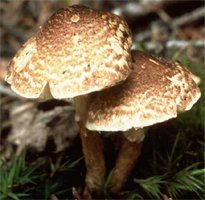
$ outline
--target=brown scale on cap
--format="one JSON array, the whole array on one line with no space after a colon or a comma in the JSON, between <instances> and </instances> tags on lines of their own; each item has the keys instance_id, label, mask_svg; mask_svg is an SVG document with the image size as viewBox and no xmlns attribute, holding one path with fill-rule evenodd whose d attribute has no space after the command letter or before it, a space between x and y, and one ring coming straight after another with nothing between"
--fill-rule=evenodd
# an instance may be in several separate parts
<instances>
[{"instance_id":1,"label":"brown scale on cap","mask_svg":"<svg viewBox=\"0 0 205 200\"><path fill-rule=\"evenodd\" d=\"M153 124L165 121L171 118L176 117L178 112L182 112L190 109L200 96L200 91L197 85L193 80L190 71L186 69L178 63L174 61L162 59L158 59L139 51L133 51L132 53L134 70L125 82L106 90L94 94L89 108L87 124L87 128L91 130L112 131L124 131L133 127L138 128L149 126Z\"/></svg>"},{"instance_id":2,"label":"brown scale on cap","mask_svg":"<svg viewBox=\"0 0 205 200\"><path fill-rule=\"evenodd\" d=\"M46 85L50 88L51 95L55 98L71 98L80 95L100 90L104 88L109 87L125 79L131 71L131 58L130 54L131 42L131 33L126 23L119 17L110 13L98 11L82 6L74 6L61 9L52 15L40 31L21 48L10 66L10 72L6 78L16 92L28 98L38 98Z\"/></svg>"}]
</instances>

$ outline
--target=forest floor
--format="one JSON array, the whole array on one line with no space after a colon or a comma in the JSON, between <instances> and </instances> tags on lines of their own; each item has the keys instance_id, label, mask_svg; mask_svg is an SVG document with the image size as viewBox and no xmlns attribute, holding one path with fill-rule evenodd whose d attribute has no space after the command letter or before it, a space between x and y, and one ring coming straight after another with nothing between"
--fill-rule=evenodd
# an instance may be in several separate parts
<instances>
[{"instance_id":1,"label":"forest floor","mask_svg":"<svg viewBox=\"0 0 205 200\"><path fill-rule=\"evenodd\" d=\"M53 12L59 8L68 6L72 4L85 4L94 8L113 12L122 16L128 23L133 33L134 44L133 48L148 52L153 55L177 60L190 69L201 78L200 87L202 94L201 98L191 110L163 123L154 125L147 130L143 148L134 170L126 186L118 196L114 196L109 192L110 186L110 173L102 186L102 193L99 199L196 199L205 199L205 181L204 155L205 141L204 135L205 127L205 12L204 1L176 1L172 0L144 1L108 1L104 0L100 1L71 0L57 1L53 0L41 1L24 0L10 1L0 1L1 16L0 21L0 35L1 39L0 56L0 129L0 199L50 199L54 200L63 199L74 199L76 190L84 185L85 166L81 148L81 143L78 134L78 127L74 119L74 109L71 103L55 100L44 102L38 102L20 97L11 91L4 79L9 63L17 51L27 39L31 37ZM112 147L116 136L104 136L108 166L112 166L116 153L116 149Z\"/></svg>"}]
</instances>

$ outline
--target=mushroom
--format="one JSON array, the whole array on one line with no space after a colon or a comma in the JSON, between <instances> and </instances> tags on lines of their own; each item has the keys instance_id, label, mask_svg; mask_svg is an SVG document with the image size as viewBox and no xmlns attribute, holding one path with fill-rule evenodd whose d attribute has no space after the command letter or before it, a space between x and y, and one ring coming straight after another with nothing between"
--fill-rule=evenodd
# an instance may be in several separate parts
<instances>
[{"instance_id":1,"label":"mushroom","mask_svg":"<svg viewBox=\"0 0 205 200\"><path fill-rule=\"evenodd\" d=\"M120 131L124 133L120 150L113 170L112 179L113 186L110 190L114 193L118 192L123 187L131 172L140 153L144 136L143 128L177 117L177 114L191 109L200 97L201 93L197 85L199 79L183 66L177 62L160 58L158 59L139 51L132 51L133 67L134 68L130 76L125 81L118 85L100 92L96 92L90 102L87 119L86 126L89 130L100 131L109 131L113 132Z\"/></svg>"},{"instance_id":2,"label":"mushroom","mask_svg":"<svg viewBox=\"0 0 205 200\"><path fill-rule=\"evenodd\" d=\"M27 98L48 100L53 98L58 99L62 99L73 98L76 109L76 117L79 121L80 133L87 171L86 180L86 184L90 190L97 190L97 184L100 185L104 178L106 172L103 153L103 144L102 146L100 135L91 133L85 129L85 123L87 108L87 104L90 98L89 94L95 91L99 91L117 84L127 78L131 71L131 59L130 50L132 42L131 37L131 33L125 21L119 17L111 13L98 11L82 6L75 5L67 8L62 8L52 15L38 33L28 40L18 52L11 62L6 79L14 91L20 95Z\"/></svg>"}]
</instances>

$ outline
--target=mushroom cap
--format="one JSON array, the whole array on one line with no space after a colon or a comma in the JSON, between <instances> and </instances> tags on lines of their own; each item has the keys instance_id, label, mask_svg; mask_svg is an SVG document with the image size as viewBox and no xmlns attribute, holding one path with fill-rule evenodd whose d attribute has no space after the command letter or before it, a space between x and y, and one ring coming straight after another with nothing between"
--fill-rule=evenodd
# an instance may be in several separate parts
<instances>
[{"instance_id":1,"label":"mushroom cap","mask_svg":"<svg viewBox=\"0 0 205 200\"><path fill-rule=\"evenodd\" d=\"M12 89L21 95L30 98L38 98L43 96L45 98L53 97L58 99L65 98L70 98L106 88L112 86L121 81L125 80L131 71L131 61L130 50L132 42L131 37L131 33L125 21L119 17L111 13L98 11L82 6L72 6L67 8L62 8L52 15L36 35L25 43L14 58L10 65L10 69L6 79L11 85Z\"/></svg>"},{"instance_id":2,"label":"mushroom cap","mask_svg":"<svg viewBox=\"0 0 205 200\"><path fill-rule=\"evenodd\" d=\"M106 131L125 131L134 127L136 129L152 125L176 117L178 112L183 112L190 109L200 97L201 93L197 85L192 78L191 72L177 62L170 60L158 59L139 51L132 51L133 65L134 69L128 78L122 83L106 90L94 93L91 98L88 113L86 127L91 130Z\"/></svg>"}]
</instances>

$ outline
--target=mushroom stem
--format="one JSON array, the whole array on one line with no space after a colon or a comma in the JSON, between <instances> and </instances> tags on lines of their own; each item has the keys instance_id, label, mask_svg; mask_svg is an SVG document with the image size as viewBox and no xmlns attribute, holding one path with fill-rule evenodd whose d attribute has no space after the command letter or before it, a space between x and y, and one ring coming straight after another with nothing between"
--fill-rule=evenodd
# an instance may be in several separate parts
<instances>
[{"instance_id":1,"label":"mushroom stem","mask_svg":"<svg viewBox=\"0 0 205 200\"><path fill-rule=\"evenodd\" d=\"M106 171L105 166L103 151L103 146L100 135L97 133L89 131L86 128L82 127L80 129L80 133L82 145L83 152L85 160L86 168L86 177L85 182L86 180L86 185L91 192L98 192L104 180Z\"/></svg>"},{"instance_id":2,"label":"mushroom stem","mask_svg":"<svg viewBox=\"0 0 205 200\"><path fill-rule=\"evenodd\" d=\"M90 95L85 95L83 96L75 97L76 116L76 120L79 121L80 134L82 145L82 149L84 156L86 168L86 177L85 181L86 183L86 187L92 192L97 192L99 191L99 187L103 182L105 177L106 171L104 156L103 149L103 145L101 137L98 133L92 132L85 128L85 124L87 115L87 108L90 97Z\"/></svg>"},{"instance_id":3,"label":"mushroom stem","mask_svg":"<svg viewBox=\"0 0 205 200\"><path fill-rule=\"evenodd\" d=\"M119 151L115 166L114 165L113 173L111 181L113 185L111 189L112 193L118 193L122 188L127 181L128 178L135 165L136 162L141 152L142 144L143 146L144 133L143 129L137 129L139 130L131 129L125 132L124 132L122 137L120 150Z\"/></svg>"}]
</instances>

